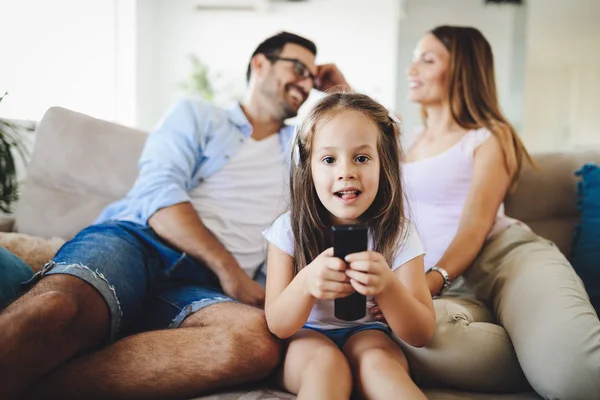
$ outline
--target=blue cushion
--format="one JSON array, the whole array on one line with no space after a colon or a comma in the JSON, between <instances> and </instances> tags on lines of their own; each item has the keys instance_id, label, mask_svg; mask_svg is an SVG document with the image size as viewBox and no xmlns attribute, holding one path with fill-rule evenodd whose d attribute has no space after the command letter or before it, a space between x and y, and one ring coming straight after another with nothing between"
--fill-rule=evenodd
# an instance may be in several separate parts
<instances>
[{"instance_id":1,"label":"blue cushion","mask_svg":"<svg viewBox=\"0 0 600 400\"><path fill-rule=\"evenodd\" d=\"M11 302L19 296L20 292L20 284L28 280L32 277L33 273L32 269L23 261L4 248L0 247L0 310L6 307Z\"/></svg>"},{"instance_id":2,"label":"blue cushion","mask_svg":"<svg viewBox=\"0 0 600 400\"><path fill-rule=\"evenodd\" d=\"M581 213L580 222L576 225L573 242L571 261L576 271L583 281L592 303L600 316L600 166L593 164L586 164L580 169L574 173L582 178L578 183L578 207Z\"/></svg>"}]
</instances>

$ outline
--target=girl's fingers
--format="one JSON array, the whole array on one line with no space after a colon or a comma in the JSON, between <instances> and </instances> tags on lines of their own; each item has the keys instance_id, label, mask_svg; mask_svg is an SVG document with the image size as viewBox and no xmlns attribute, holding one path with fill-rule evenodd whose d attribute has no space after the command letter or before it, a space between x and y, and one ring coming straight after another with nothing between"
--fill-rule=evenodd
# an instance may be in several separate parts
<instances>
[{"instance_id":1,"label":"girl's fingers","mask_svg":"<svg viewBox=\"0 0 600 400\"><path fill-rule=\"evenodd\" d=\"M359 282L351 278L350 283L355 291L356 290L359 293L365 295L369 295L368 290L368 288Z\"/></svg>"},{"instance_id":2,"label":"girl's fingers","mask_svg":"<svg viewBox=\"0 0 600 400\"><path fill-rule=\"evenodd\" d=\"M332 270L339 271L343 271L348 268L347 267L347 263L341 259L337 257L331 257L327 258L325 265L327 266L327 268Z\"/></svg>"},{"instance_id":3,"label":"girl's fingers","mask_svg":"<svg viewBox=\"0 0 600 400\"><path fill-rule=\"evenodd\" d=\"M321 275L322 273L321 277L326 281L343 282L347 282L350 280L349 279L345 272L341 271L332 270L332 269L327 268L322 270Z\"/></svg>"},{"instance_id":4,"label":"girl's fingers","mask_svg":"<svg viewBox=\"0 0 600 400\"><path fill-rule=\"evenodd\" d=\"M330 247L323 251L321 254L326 256L329 257L333 257L334 253L334 251L333 247Z\"/></svg>"},{"instance_id":5,"label":"girl's fingers","mask_svg":"<svg viewBox=\"0 0 600 400\"><path fill-rule=\"evenodd\" d=\"M357 271L368 272L372 271L373 269L373 262L368 260L361 260L357 261L352 261L349 265L350 269Z\"/></svg>"},{"instance_id":6,"label":"girl's fingers","mask_svg":"<svg viewBox=\"0 0 600 400\"><path fill-rule=\"evenodd\" d=\"M377 261L385 260L383 256L381 254L374 251L363 251L365 252L354 253L350 254L345 257L345 261L347 262L358 261Z\"/></svg>"},{"instance_id":7,"label":"girl's fingers","mask_svg":"<svg viewBox=\"0 0 600 400\"><path fill-rule=\"evenodd\" d=\"M348 277L364 285L370 286L374 284L378 279L379 278L375 275L369 274L363 272L357 271L350 269L349 269L345 272Z\"/></svg>"},{"instance_id":8,"label":"girl's fingers","mask_svg":"<svg viewBox=\"0 0 600 400\"><path fill-rule=\"evenodd\" d=\"M339 282L331 281L324 281L320 288L321 292L327 292L335 294L344 293L351 294L354 290L350 283Z\"/></svg>"}]
</instances>

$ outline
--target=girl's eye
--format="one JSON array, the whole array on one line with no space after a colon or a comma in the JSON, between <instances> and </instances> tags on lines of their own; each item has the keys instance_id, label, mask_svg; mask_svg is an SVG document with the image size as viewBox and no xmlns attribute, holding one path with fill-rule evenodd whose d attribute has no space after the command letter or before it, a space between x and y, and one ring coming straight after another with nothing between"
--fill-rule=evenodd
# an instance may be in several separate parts
<instances>
[{"instance_id":1,"label":"girl's eye","mask_svg":"<svg viewBox=\"0 0 600 400\"><path fill-rule=\"evenodd\" d=\"M364 155L359 155L361 156L357 156L355 160L359 163L364 163L368 161L369 159L369 157Z\"/></svg>"},{"instance_id":2,"label":"girl's eye","mask_svg":"<svg viewBox=\"0 0 600 400\"><path fill-rule=\"evenodd\" d=\"M335 162L335 158L330 156L326 156L328 157L325 157L321 160L326 164L333 164Z\"/></svg>"}]
</instances>

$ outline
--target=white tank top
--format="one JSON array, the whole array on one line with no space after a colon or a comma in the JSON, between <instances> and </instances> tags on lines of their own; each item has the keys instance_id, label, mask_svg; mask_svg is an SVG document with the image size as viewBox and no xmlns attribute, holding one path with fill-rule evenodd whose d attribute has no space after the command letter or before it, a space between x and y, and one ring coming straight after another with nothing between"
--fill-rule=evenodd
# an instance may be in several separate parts
<instances>
[{"instance_id":1,"label":"white tank top","mask_svg":"<svg viewBox=\"0 0 600 400\"><path fill-rule=\"evenodd\" d=\"M425 251L425 266L430 267L436 265L450 244L457 232L461 216L473 178L474 150L493 134L485 128L467 132L455 145L440 154L424 159L413 162L403 163L404 188L408 202L407 217L415 224ZM490 236L502 230L513 223L518 221L506 216L504 212L504 206L501 204L493 227L490 232ZM413 142L423 133L419 132Z\"/></svg>"}]
</instances>

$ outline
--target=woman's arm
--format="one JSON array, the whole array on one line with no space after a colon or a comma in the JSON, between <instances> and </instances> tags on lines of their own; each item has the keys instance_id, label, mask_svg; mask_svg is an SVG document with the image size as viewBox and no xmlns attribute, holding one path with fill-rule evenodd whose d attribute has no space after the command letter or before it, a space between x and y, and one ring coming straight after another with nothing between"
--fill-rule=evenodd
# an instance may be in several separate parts
<instances>
[{"instance_id":1,"label":"woman's arm","mask_svg":"<svg viewBox=\"0 0 600 400\"><path fill-rule=\"evenodd\" d=\"M450 245L437 264L448 272L452 281L459 276L472 264L483 245L494 223L498 209L506 194L511 182L511 177L508 172L503 151L496 136L492 136L475 150L474 158L473 179L461 217L458 231ZM442 276L434 271L426 275L427 284L432 295L438 294L442 288L444 282Z\"/></svg>"},{"instance_id":2,"label":"woman's arm","mask_svg":"<svg viewBox=\"0 0 600 400\"><path fill-rule=\"evenodd\" d=\"M267 267L266 298L265 314L269 330L278 337L282 339L288 338L298 331L306 322L317 299L332 299L349 295L353 290L344 273L345 264L341 259L334 257L332 247L326 250L305 267L294 277L294 262L292 257L272 244L269 244Z\"/></svg>"}]
</instances>

